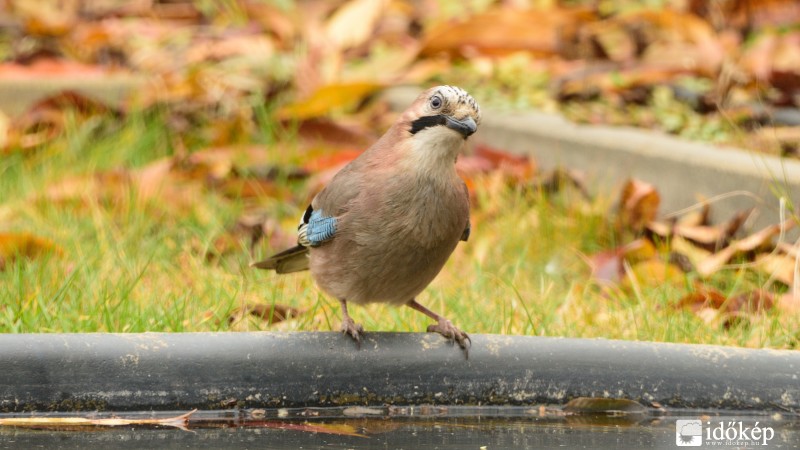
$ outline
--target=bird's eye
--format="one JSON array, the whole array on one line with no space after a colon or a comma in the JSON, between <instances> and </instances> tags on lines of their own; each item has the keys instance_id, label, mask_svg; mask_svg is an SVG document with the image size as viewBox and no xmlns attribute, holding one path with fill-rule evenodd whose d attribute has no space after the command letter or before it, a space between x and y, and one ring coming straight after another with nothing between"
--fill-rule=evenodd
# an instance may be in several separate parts
<instances>
[{"instance_id":1,"label":"bird's eye","mask_svg":"<svg viewBox=\"0 0 800 450\"><path fill-rule=\"evenodd\" d=\"M431 97L430 104L433 109L437 109L441 107L443 102L442 103L442 99L438 96Z\"/></svg>"}]
</instances>

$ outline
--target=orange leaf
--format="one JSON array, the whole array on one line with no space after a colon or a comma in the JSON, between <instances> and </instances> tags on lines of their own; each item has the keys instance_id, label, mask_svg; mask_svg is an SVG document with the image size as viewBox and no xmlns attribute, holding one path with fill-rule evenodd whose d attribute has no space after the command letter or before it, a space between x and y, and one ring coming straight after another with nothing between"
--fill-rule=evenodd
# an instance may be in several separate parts
<instances>
[{"instance_id":1,"label":"orange leaf","mask_svg":"<svg viewBox=\"0 0 800 450\"><path fill-rule=\"evenodd\" d=\"M794 275L795 261L795 257L774 253L757 255L756 260L756 267L769 276L774 278L791 287L795 280Z\"/></svg>"},{"instance_id":2,"label":"orange leaf","mask_svg":"<svg viewBox=\"0 0 800 450\"><path fill-rule=\"evenodd\" d=\"M635 179L630 179L626 183L622 191L619 206L619 221L622 227L638 231L643 229L646 224L653 221L657 213L660 202L660 197L654 186L648 183Z\"/></svg>"},{"instance_id":3,"label":"orange leaf","mask_svg":"<svg viewBox=\"0 0 800 450\"><path fill-rule=\"evenodd\" d=\"M324 118L314 118L300 121L297 133L299 138L310 144L318 144L330 147L365 150L376 138L371 131L357 125L351 124L344 124Z\"/></svg>"},{"instance_id":4,"label":"orange leaf","mask_svg":"<svg viewBox=\"0 0 800 450\"><path fill-rule=\"evenodd\" d=\"M478 144L475 149L475 156L487 160L493 169L498 169L518 181L523 181L531 178L536 171L536 164L528 156L511 154L509 152L494 148L484 144Z\"/></svg>"},{"instance_id":5,"label":"orange leaf","mask_svg":"<svg viewBox=\"0 0 800 450\"><path fill-rule=\"evenodd\" d=\"M800 297L796 297L790 292L780 296L776 305L779 310L785 313L792 314L800 314Z\"/></svg>"},{"instance_id":6,"label":"orange leaf","mask_svg":"<svg viewBox=\"0 0 800 450\"><path fill-rule=\"evenodd\" d=\"M365 44L372 36L378 22L388 4L388 0L350 0L338 9L334 13L325 25L325 33L328 43L333 45L339 50L344 50Z\"/></svg>"},{"instance_id":7,"label":"orange leaf","mask_svg":"<svg viewBox=\"0 0 800 450\"><path fill-rule=\"evenodd\" d=\"M25 79L38 78L69 77L85 79L88 78L101 78L109 75L108 69L97 65L89 65L78 62L68 60L51 58L38 58L29 64L9 63L0 64L0 79Z\"/></svg>"},{"instance_id":8,"label":"orange leaf","mask_svg":"<svg viewBox=\"0 0 800 450\"><path fill-rule=\"evenodd\" d=\"M62 250L51 241L28 233L0 233L0 270L4 269L6 264L18 258L35 258L45 253L54 252L61 255Z\"/></svg>"},{"instance_id":9,"label":"orange leaf","mask_svg":"<svg viewBox=\"0 0 800 450\"><path fill-rule=\"evenodd\" d=\"M341 150L328 154L322 155L309 161L304 165L304 169L312 173L320 172L333 169L337 171L346 164L358 157L363 151L359 150Z\"/></svg>"},{"instance_id":10,"label":"orange leaf","mask_svg":"<svg viewBox=\"0 0 800 450\"><path fill-rule=\"evenodd\" d=\"M680 299L676 305L678 308L688 308L697 313L704 308L712 308L717 310L726 302L726 297L717 290L713 288L700 283L695 283L694 290Z\"/></svg>"},{"instance_id":11,"label":"orange leaf","mask_svg":"<svg viewBox=\"0 0 800 450\"><path fill-rule=\"evenodd\" d=\"M303 120L323 116L336 109L354 105L383 88L381 84L370 82L356 82L352 83L331 84L318 89L306 99L283 106L277 113L277 117L282 120Z\"/></svg>"},{"instance_id":12,"label":"orange leaf","mask_svg":"<svg viewBox=\"0 0 800 450\"><path fill-rule=\"evenodd\" d=\"M475 15L460 23L444 23L434 27L425 37L422 51L423 55L434 55L444 52L454 55L469 56L476 54L502 55L520 51L527 51L539 55L554 55L562 52L564 45L575 40L580 26L594 18L594 14L587 9L551 9L543 10L535 9L525 10L507 9L492 9L484 13Z\"/></svg>"},{"instance_id":13,"label":"orange leaf","mask_svg":"<svg viewBox=\"0 0 800 450\"><path fill-rule=\"evenodd\" d=\"M753 251L770 246L772 237L780 233L782 229L787 231L796 225L795 219L790 219L781 224L776 224L768 226L757 232L743 239L734 242L718 252L711 255L697 265L697 272L703 276L711 275L719 270L736 255L740 253Z\"/></svg>"}]
</instances>

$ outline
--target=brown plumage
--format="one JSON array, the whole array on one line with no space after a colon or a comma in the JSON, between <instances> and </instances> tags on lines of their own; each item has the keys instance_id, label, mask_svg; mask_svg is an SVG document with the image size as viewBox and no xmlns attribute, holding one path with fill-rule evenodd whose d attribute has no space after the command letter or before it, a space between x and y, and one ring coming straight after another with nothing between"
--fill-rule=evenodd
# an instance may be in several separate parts
<instances>
[{"instance_id":1,"label":"brown plumage","mask_svg":"<svg viewBox=\"0 0 800 450\"><path fill-rule=\"evenodd\" d=\"M411 306L438 321L428 328L456 341L466 352L469 337L446 319L425 308L414 300L437 275L460 240L466 240L469 234L469 201L466 187L455 171L455 161L467 137L475 131L480 120L479 107L463 89L447 86L440 86L424 91L375 144L340 171L313 200L300 227L300 245L260 262L255 266L286 273L309 268L314 279L322 290L341 301L344 319L342 330L359 342L363 331L347 314L347 303L381 302Z\"/></svg>"}]
</instances>

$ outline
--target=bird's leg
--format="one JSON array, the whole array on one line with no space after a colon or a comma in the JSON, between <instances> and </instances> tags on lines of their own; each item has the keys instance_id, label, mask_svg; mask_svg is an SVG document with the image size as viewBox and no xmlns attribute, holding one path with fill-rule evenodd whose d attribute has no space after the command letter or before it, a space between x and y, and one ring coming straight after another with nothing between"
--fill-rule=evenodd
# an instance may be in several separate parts
<instances>
[{"instance_id":1,"label":"bird's leg","mask_svg":"<svg viewBox=\"0 0 800 450\"><path fill-rule=\"evenodd\" d=\"M468 335L453 325L451 321L435 313L419 303L414 298L406 304L411 308L420 312L437 321L437 324L428 325L427 332L436 332L447 338L452 342L457 342L461 348L465 350L465 354L468 358L468 350L467 341L471 347L471 340Z\"/></svg>"},{"instance_id":2,"label":"bird's leg","mask_svg":"<svg viewBox=\"0 0 800 450\"><path fill-rule=\"evenodd\" d=\"M348 314L346 300L342 299L339 299L343 315L343 319L341 327L341 331L346 334L353 338L359 348L360 348L361 340L364 331L363 328L360 324L356 324L353 320Z\"/></svg>"}]
</instances>

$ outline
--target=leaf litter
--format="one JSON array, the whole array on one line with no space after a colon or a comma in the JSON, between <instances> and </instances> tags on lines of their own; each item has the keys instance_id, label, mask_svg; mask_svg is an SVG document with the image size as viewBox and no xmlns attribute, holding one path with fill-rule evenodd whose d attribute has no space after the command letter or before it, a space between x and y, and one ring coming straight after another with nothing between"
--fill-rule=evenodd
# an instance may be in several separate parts
<instances>
[{"instance_id":1,"label":"leaf litter","mask_svg":"<svg viewBox=\"0 0 800 450\"><path fill-rule=\"evenodd\" d=\"M185 215L202 208L209 194L225 202L246 200L242 212L208 244L196 245L209 264L246 250L252 255L261 245L275 250L293 241L284 224L258 210L258 202L274 200L299 207L370 143L394 117L374 95L388 86L401 81L431 84L447 73L447 81L464 85L480 97L515 99L518 103L556 109L579 121L636 124L741 145L717 119L728 116L758 150L798 155L797 124L775 122L778 112L798 110L800 80L797 31L776 32L774 27L799 22L800 12L793 1L727 2L713 12L698 1L672 8L599 11L591 5L572 7L549 1L550 6L518 9L510 2L494 2L454 17L442 9L424 9L428 2L384 1L300 2L288 7L244 0L236 8L205 8L193 2L104 4L28 7L16 0L7 42L19 42L0 65L0 79L19 79L59 75L89 78L118 74L144 75L154 82L119 105L106 104L74 92L58 93L37 103L21 115L0 122L0 154L20 153L30 158L64 134L71 122L118 121L139 110L163 111L176 139L175 154L139 168L122 167L81 174L66 174L32 196L33 201L80 208L94 202L110 206L132 201L162 209L166 215ZM618 245L586 257L594 281L630 290L641 284L690 285L685 297L672 299L673 304L693 310L759 313L770 308L797 312L796 277L797 246L773 240L795 225L793 219L742 237L749 210L718 224L709 223L710 202L698 213L667 220L657 218L661 194L644 180L630 179L623 188L614 216ZM481 192L520 187L550 193L573 188L590 198L581 175L563 168L543 173L533 159L481 145L459 160L458 168L475 201ZM304 163L291 167L261 146L238 147L260 135L254 120L260 115L296 131L297 143L281 151ZM769 277L764 289L723 294L712 286L715 274L736 269ZM7 239L17 250L2 252L0 263L61 250L50 239L32 234ZM277 316L265 306L247 304L233 315L256 317ZM274 110L261 110L264 104L277 105Z\"/></svg>"}]
</instances>

